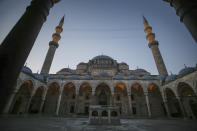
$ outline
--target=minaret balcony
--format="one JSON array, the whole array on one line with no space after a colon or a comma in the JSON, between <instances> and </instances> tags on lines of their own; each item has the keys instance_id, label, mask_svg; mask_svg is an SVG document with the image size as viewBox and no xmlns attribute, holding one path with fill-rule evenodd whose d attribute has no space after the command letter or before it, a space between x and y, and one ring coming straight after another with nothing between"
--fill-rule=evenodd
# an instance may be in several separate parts
<instances>
[{"instance_id":1,"label":"minaret balcony","mask_svg":"<svg viewBox=\"0 0 197 131\"><path fill-rule=\"evenodd\" d=\"M143 30L145 31L143 32L147 33L147 34L152 32L152 27L149 26Z\"/></svg>"},{"instance_id":2,"label":"minaret balcony","mask_svg":"<svg viewBox=\"0 0 197 131\"><path fill-rule=\"evenodd\" d=\"M155 34L153 33L149 33L146 37L147 40L149 41L155 39Z\"/></svg>"}]
</instances>

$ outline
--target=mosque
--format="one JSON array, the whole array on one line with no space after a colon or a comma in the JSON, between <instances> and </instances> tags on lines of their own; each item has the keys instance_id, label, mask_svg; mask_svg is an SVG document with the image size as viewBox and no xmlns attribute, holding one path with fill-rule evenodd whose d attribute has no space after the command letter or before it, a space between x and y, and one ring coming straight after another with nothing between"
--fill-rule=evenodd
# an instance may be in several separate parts
<instances>
[{"instance_id":1,"label":"mosque","mask_svg":"<svg viewBox=\"0 0 197 131\"><path fill-rule=\"evenodd\" d=\"M63 17L56 28L56 32L52 36L53 40L49 42L49 48L40 74L38 73L33 73L30 68L24 66L17 80L17 83L15 89L10 97L5 109L4 108L4 113L15 114L21 115L22 114L31 114L52 115L64 117L77 117L88 116L89 112L89 107L92 105L116 106L121 117L138 117L136 118L149 117L153 118L158 117L172 117L193 119L197 119L197 66L191 67L186 67L180 70L179 74L175 75L168 75L166 67L159 49L159 43L155 39L155 35L152 31L152 28L144 16L143 21L145 29L146 37L148 41L148 45L152 52L159 74L160 75L153 75L144 69L138 69L132 70L127 63L121 63L109 56L101 55L94 57L86 63L82 62L77 65L76 69L64 68L60 70L55 74L48 74L56 51L59 45L58 42L61 38L60 34L63 31L64 17Z\"/></svg>"}]
</instances>

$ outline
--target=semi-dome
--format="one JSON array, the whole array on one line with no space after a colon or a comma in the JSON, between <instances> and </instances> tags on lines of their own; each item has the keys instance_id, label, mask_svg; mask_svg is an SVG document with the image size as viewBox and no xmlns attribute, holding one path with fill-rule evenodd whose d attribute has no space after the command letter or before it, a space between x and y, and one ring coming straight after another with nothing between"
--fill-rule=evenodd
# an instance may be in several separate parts
<instances>
[{"instance_id":1,"label":"semi-dome","mask_svg":"<svg viewBox=\"0 0 197 131\"><path fill-rule=\"evenodd\" d=\"M171 81L176 80L176 78L177 76L172 74L172 75L166 77L166 81Z\"/></svg>"},{"instance_id":2,"label":"semi-dome","mask_svg":"<svg viewBox=\"0 0 197 131\"><path fill-rule=\"evenodd\" d=\"M60 72L65 72L74 73L74 71L72 69L68 68L64 68L59 71Z\"/></svg>"},{"instance_id":3,"label":"semi-dome","mask_svg":"<svg viewBox=\"0 0 197 131\"><path fill-rule=\"evenodd\" d=\"M121 75L117 75L113 76L113 79L123 79L123 76Z\"/></svg>"},{"instance_id":4,"label":"semi-dome","mask_svg":"<svg viewBox=\"0 0 197 131\"><path fill-rule=\"evenodd\" d=\"M126 78L129 79L137 79L137 76L133 75L130 75Z\"/></svg>"},{"instance_id":5,"label":"semi-dome","mask_svg":"<svg viewBox=\"0 0 197 131\"><path fill-rule=\"evenodd\" d=\"M100 55L95 57L91 60L102 59L113 59L111 57L104 55Z\"/></svg>"},{"instance_id":6,"label":"semi-dome","mask_svg":"<svg viewBox=\"0 0 197 131\"><path fill-rule=\"evenodd\" d=\"M184 75L194 72L196 70L192 67L185 67L185 68L180 70L179 73L179 75Z\"/></svg>"},{"instance_id":7,"label":"semi-dome","mask_svg":"<svg viewBox=\"0 0 197 131\"><path fill-rule=\"evenodd\" d=\"M22 68L22 72L28 73L32 74L32 71L29 67L25 66Z\"/></svg>"},{"instance_id":8,"label":"semi-dome","mask_svg":"<svg viewBox=\"0 0 197 131\"><path fill-rule=\"evenodd\" d=\"M144 69L137 69L132 71L135 73L144 72L148 72Z\"/></svg>"}]
</instances>

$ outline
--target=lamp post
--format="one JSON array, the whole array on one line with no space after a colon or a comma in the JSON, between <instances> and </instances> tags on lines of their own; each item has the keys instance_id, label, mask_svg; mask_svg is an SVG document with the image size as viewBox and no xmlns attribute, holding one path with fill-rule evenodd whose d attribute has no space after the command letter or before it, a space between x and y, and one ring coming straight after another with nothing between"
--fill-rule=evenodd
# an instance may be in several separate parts
<instances>
[{"instance_id":1,"label":"lamp post","mask_svg":"<svg viewBox=\"0 0 197 131\"><path fill-rule=\"evenodd\" d=\"M0 46L0 85L1 83L0 90L0 112L2 112L12 91L14 88L16 81L23 66L33 46L39 32L49 13L50 8L56 3L60 1L61 0L32 0L30 6L28 6L24 14L23 15L9 33L4 40Z\"/></svg>"},{"instance_id":2,"label":"lamp post","mask_svg":"<svg viewBox=\"0 0 197 131\"><path fill-rule=\"evenodd\" d=\"M197 1L195 0L162 0L169 3L170 3L171 6L175 8L176 12L177 15L180 16L180 21L183 22L193 37L197 44Z\"/></svg>"}]
</instances>

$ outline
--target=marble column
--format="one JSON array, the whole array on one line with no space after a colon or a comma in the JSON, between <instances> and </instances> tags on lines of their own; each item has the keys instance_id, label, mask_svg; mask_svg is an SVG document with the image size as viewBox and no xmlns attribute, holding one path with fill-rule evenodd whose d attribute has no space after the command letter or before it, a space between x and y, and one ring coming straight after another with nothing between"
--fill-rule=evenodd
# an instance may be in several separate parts
<instances>
[{"instance_id":1,"label":"marble column","mask_svg":"<svg viewBox=\"0 0 197 131\"><path fill-rule=\"evenodd\" d=\"M128 93L128 98L129 110L129 115L131 115L133 111L132 110L131 95L131 93Z\"/></svg>"},{"instance_id":2,"label":"marble column","mask_svg":"<svg viewBox=\"0 0 197 131\"><path fill-rule=\"evenodd\" d=\"M144 92L145 97L146 99L146 103L148 111L148 116L151 117L152 113L151 112L150 105L149 101L148 92Z\"/></svg>"},{"instance_id":3,"label":"marble column","mask_svg":"<svg viewBox=\"0 0 197 131\"><path fill-rule=\"evenodd\" d=\"M114 93L112 93L111 96L110 105L114 105L114 101L115 97L114 99Z\"/></svg>"},{"instance_id":4,"label":"marble column","mask_svg":"<svg viewBox=\"0 0 197 131\"><path fill-rule=\"evenodd\" d=\"M108 123L111 124L111 112L112 111L108 110Z\"/></svg>"},{"instance_id":5,"label":"marble column","mask_svg":"<svg viewBox=\"0 0 197 131\"><path fill-rule=\"evenodd\" d=\"M6 104L4 109L3 110L3 114L8 114L10 110L11 106L13 103L13 101L16 95L17 91L18 90L14 90L8 98L9 98L7 103Z\"/></svg>"},{"instance_id":6,"label":"marble column","mask_svg":"<svg viewBox=\"0 0 197 131\"><path fill-rule=\"evenodd\" d=\"M180 21L183 22L193 37L196 42L197 42L197 1L195 0L162 0L168 2L169 2L171 6L175 8L176 12L176 14L180 17Z\"/></svg>"},{"instance_id":7,"label":"marble column","mask_svg":"<svg viewBox=\"0 0 197 131\"><path fill-rule=\"evenodd\" d=\"M79 94L77 93L75 97L75 111L74 111L76 115L79 111L78 110L78 104Z\"/></svg>"},{"instance_id":8,"label":"marble column","mask_svg":"<svg viewBox=\"0 0 197 131\"><path fill-rule=\"evenodd\" d=\"M90 121L90 120L92 116L92 110L89 110L89 123Z\"/></svg>"},{"instance_id":9,"label":"marble column","mask_svg":"<svg viewBox=\"0 0 197 131\"><path fill-rule=\"evenodd\" d=\"M166 111L168 119L169 118L171 117L170 113L167 102L167 99L164 98L163 100Z\"/></svg>"},{"instance_id":10,"label":"marble column","mask_svg":"<svg viewBox=\"0 0 197 131\"><path fill-rule=\"evenodd\" d=\"M60 92L57 103L56 113L57 117L59 115L59 111L61 100L62 96L62 92Z\"/></svg>"},{"instance_id":11,"label":"marble column","mask_svg":"<svg viewBox=\"0 0 197 131\"><path fill-rule=\"evenodd\" d=\"M30 6L27 7L25 12L6 37L0 45L0 62L1 60L0 69L0 81L1 85L0 92L1 99L0 100L0 112L2 113L3 109L5 106L8 100L9 95L10 95L13 90L20 72L27 58L28 57L31 50L38 35L43 24L46 20L47 15L48 16L50 8L57 2L60 0L32 0Z\"/></svg>"},{"instance_id":12,"label":"marble column","mask_svg":"<svg viewBox=\"0 0 197 131\"><path fill-rule=\"evenodd\" d=\"M30 112L29 111L29 110L33 96L34 96L36 90L35 88L32 92L27 104L27 106L25 112L26 113Z\"/></svg>"},{"instance_id":13,"label":"marble column","mask_svg":"<svg viewBox=\"0 0 197 131\"><path fill-rule=\"evenodd\" d=\"M41 114L43 109L46 97L47 93L47 90L45 90L44 94L43 94L41 103L39 111L40 115Z\"/></svg>"},{"instance_id":14,"label":"marble column","mask_svg":"<svg viewBox=\"0 0 197 131\"><path fill-rule=\"evenodd\" d=\"M183 103L181 101L180 97L176 96L177 99L182 113L183 117L186 118L187 116L187 115L184 108Z\"/></svg>"}]
</instances>

